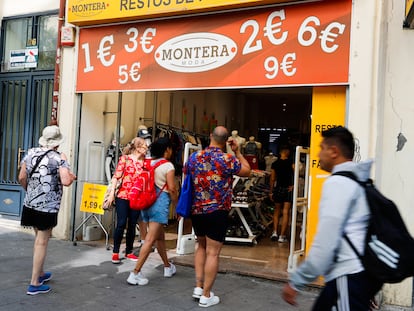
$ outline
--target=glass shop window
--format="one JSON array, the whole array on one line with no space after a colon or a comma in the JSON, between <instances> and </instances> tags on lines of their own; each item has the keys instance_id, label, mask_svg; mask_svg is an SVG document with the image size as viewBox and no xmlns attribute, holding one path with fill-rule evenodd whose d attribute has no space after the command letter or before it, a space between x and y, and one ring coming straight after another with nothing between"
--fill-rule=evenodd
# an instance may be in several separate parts
<instances>
[{"instance_id":1,"label":"glass shop window","mask_svg":"<svg viewBox=\"0 0 414 311\"><path fill-rule=\"evenodd\" d=\"M1 72L29 71L32 70L54 70L56 54L56 48L58 25L58 14L54 15L43 15L17 18L3 19L2 26L1 40L2 44L1 57Z\"/></svg>"}]
</instances>

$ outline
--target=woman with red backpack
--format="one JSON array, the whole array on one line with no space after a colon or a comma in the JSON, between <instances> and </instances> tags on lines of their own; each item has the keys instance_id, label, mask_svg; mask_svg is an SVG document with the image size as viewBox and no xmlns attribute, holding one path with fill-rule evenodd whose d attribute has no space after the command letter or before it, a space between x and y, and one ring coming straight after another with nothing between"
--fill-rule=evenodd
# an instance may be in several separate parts
<instances>
[{"instance_id":1,"label":"woman with red backpack","mask_svg":"<svg viewBox=\"0 0 414 311\"><path fill-rule=\"evenodd\" d=\"M142 274L141 270L152 249L153 244L155 243L159 254L164 264L164 277L172 277L176 272L176 267L168 260L165 243L165 236L164 225L168 225L169 209L171 202L175 204L178 198L178 193L175 181L175 170L174 166L171 162L166 160L170 160L173 152L171 140L163 136L151 144L150 148L152 157L151 166L155 165L161 161L165 161L155 169L155 184L157 189L158 197L155 203L148 208L141 211L142 221L148 224L148 230L145 241L140 250L139 259L136 264L135 268L128 277L127 282L132 285L144 285L148 284L148 279Z\"/></svg>"}]
</instances>

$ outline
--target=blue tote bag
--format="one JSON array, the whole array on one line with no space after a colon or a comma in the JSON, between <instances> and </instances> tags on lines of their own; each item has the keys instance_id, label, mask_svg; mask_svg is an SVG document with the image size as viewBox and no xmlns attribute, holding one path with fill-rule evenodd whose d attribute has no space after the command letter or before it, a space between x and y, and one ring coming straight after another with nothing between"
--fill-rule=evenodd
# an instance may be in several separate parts
<instances>
[{"instance_id":1,"label":"blue tote bag","mask_svg":"<svg viewBox=\"0 0 414 311\"><path fill-rule=\"evenodd\" d=\"M192 183L191 174L187 174L184 179L181 191L178 202L176 208L176 213L180 216L185 218L189 218L191 214L192 202Z\"/></svg>"}]
</instances>

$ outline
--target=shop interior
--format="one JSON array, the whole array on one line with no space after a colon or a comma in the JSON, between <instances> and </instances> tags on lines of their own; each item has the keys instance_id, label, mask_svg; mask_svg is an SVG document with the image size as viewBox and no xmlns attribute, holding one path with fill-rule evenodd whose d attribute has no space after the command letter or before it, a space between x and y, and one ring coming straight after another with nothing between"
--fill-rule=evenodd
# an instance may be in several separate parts
<instances>
[{"instance_id":1,"label":"shop interior","mask_svg":"<svg viewBox=\"0 0 414 311\"><path fill-rule=\"evenodd\" d=\"M140 129L147 129L153 138L167 135L175 141L178 149L173 161L176 166L177 182L180 182L183 157L183 143L188 142L205 147L208 143L208 137L212 128L217 125L225 125L232 134L241 138L242 150L254 170L251 177L242 179L235 178L233 185L233 202L228 233L221 255L220 270L259 276L274 279L286 279L287 273L290 239L286 244L271 240L273 205L268 199L269 169L272 162L277 159L279 148L282 144L289 144L294 155L296 146L309 146L312 103L312 87L291 87L284 88L229 89L225 90L197 90L109 93L86 93L82 95L79 149L79 175L81 181L106 184L111 169L110 164L122 151L122 147L136 135ZM110 245L112 237L113 212L108 212L87 222L76 233L77 240L92 241L94 236L101 238L106 235L94 222L99 221L107 230ZM177 248L177 255L174 261L178 264L193 266L193 254L186 252L179 254L177 244L178 223L172 207L170 215L170 223L166 228L167 247L172 251ZM191 235L191 222L185 219L183 233L187 236ZM87 216L75 210L77 223L81 223ZM296 223L296 231L300 231L305 220L299 217ZM82 190L80 186L77 190L77 200L81 200ZM301 235L297 234L296 243L301 243ZM90 231L91 226L100 233Z\"/></svg>"}]
</instances>

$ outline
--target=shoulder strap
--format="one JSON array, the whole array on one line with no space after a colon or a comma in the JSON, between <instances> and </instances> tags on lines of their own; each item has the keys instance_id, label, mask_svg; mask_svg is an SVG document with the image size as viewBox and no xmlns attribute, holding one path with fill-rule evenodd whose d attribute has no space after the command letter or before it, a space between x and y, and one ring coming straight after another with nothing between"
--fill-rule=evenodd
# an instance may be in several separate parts
<instances>
[{"instance_id":1,"label":"shoulder strap","mask_svg":"<svg viewBox=\"0 0 414 311\"><path fill-rule=\"evenodd\" d=\"M353 172L349 171L340 171L332 174L333 175L335 175L347 177L351 179L357 183L365 189L367 182L363 182L358 180L356 175ZM349 245L360 260L362 261L362 256L358 251L355 246L350 239L346 233L344 233L343 236Z\"/></svg>"},{"instance_id":2,"label":"shoulder strap","mask_svg":"<svg viewBox=\"0 0 414 311\"><path fill-rule=\"evenodd\" d=\"M155 171L156 168L165 163L169 162L171 162L165 159L162 159L160 160L154 164L151 168ZM167 183L165 183L163 187L162 187L160 192L158 193L157 197L158 199L158 197L163 190L167 187Z\"/></svg>"},{"instance_id":3,"label":"shoulder strap","mask_svg":"<svg viewBox=\"0 0 414 311\"><path fill-rule=\"evenodd\" d=\"M359 184L362 185L364 184L358 180L356 175L353 172L349 171L338 171L340 172L336 172L331 175L335 175L347 177L353 180Z\"/></svg>"},{"instance_id":4,"label":"shoulder strap","mask_svg":"<svg viewBox=\"0 0 414 311\"><path fill-rule=\"evenodd\" d=\"M46 152L39 156L36 162L28 176L29 179L33 174L39 165L41 161L49 152L54 151L53 149L50 149L46 151Z\"/></svg>"},{"instance_id":5,"label":"shoulder strap","mask_svg":"<svg viewBox=\"0 0 414 311\"><path fill-rule=\"evenodd\" d=\"M333 175L337 175L347 177L353 180L358 183L358 184L364 188L365 188L368 186L374 186L373 180L371 179L370 178L365 181L360 181L354 173L350 171L341 171L331 174Z\"/></svg>"},{"instance_id":6,"label":"shoulder strap","mask_svg":"<svg viewBox=\"0 0 414 311\"><path fill-rule=\"evenodd\" d=\"M165 163L169 162L169 161L165 159L161 159L152 166L150 167L155 170L156 168Z\"/></svg>"}]
</instances>

